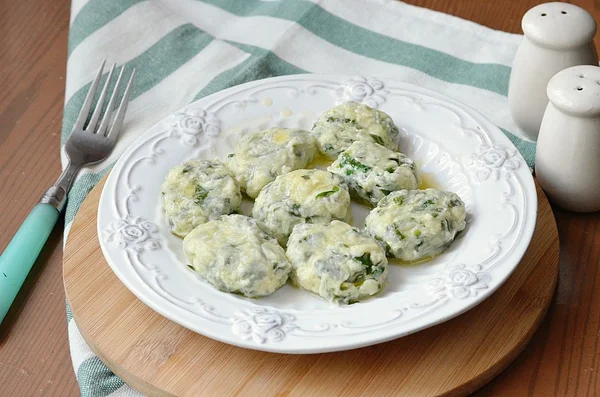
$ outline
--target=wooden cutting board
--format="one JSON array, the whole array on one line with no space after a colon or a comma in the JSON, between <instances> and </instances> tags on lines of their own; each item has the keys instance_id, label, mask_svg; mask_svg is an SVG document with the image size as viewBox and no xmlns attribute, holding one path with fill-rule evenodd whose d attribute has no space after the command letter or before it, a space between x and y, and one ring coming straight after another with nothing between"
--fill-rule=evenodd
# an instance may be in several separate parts
<instances>
[{"instance_id":1,"label":"wooden cutting board","mask_svg":"<svg viewBox=\"0 0 600 397\"><path fill-rule=\"evenodd\" d=\"M512 362L523 349L540 323L551 301L557 278L559 245L557 229L549 203L538 185L539 208L536 229L529 249L515 272L498 291L475 308L460 316L442 324L391 342L345 352L307 355L283 355L243 349L217 342L190 331L161 316L143 304L112 273L101 252L96 231L96 215L104 179L89 195L76 217L65 248L63 274L66 293L74 317L85 339L97 355L119 376L130 385L148 395L157 396L214 396L247 395L259 396L366 395L404 395L408 396L467 395L485 384Z\"/></svg>"}]
</instances>

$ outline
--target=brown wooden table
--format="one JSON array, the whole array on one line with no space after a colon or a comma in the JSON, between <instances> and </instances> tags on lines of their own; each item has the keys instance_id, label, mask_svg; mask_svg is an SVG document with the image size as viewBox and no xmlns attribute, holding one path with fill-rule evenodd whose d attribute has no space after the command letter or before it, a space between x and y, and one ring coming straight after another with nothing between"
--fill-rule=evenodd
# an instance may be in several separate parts
<instances>
[{"instance_id":1,"label":"brown wooden table","mask_svg":"<svg viewBox=\"0 0 600 397\"><path fill-rule=\"evenodd\" d=\"M60 172L59 141L63 104L70 0L0 0L0 204L0 252L4 248L42 193L55 179ZM560 272L556 295L548 314L527 348L510 367L475 395L482 396L565 396L600 396L600 292L600 276L598 270L600 263L600 214L577 215L554 208L561 241ZM0 396L78 396L79 392L71 364L67 338L64 294L61 275L63 225L59 223L55 229L10 312L0 328ZM520 18L530 7L544 1L524 0L410 0L406 2L466 18L493 28L511 32L520 32ZM572 2L587 9L600 22L600 1L578 0Z\"/></svg>"}]
</instances>

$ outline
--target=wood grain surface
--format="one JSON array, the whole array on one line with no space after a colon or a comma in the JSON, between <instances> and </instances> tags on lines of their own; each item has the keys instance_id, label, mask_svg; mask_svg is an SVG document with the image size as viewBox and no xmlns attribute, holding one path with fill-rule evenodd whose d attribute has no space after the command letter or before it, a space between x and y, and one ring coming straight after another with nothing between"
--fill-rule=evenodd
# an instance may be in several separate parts
<instances>
[{"instance_id":1,"label":"wood grain surface","mask_svg":"<svg viewBox=\"0 0 600 397\"><path fill-rule=\"evenodd\" d=\"M0 200L3 209L0 213L0 251L4 248L38 198L59 174L59 135L62 113L70 1L66 0L0 0L0 136ZM600 280L598 269L600 262L600 213L583 215L570 213L554 208L561 242L559 282L554 300L541 326L526 349L512 365L475 395L511 396L520 395L543 396L587 396L600 395L599 363L600 359ZM72 369L68 349L61 270L62 250L62 225L58 224L8 316L0 328L0 396L78 396L79 392ZM520 0L408 0L407 2L469 19L495 29L520 33L520 19L527 9L544 1ZM600 4L594 0L571 1L585 8L600 22ZM600 42L597 35L595 41L598 48Z\"/></svg>"},{"instance_id":2,"label":"wood grain surface","mask_svg":"<svg viewBox=\"0 0 600 397\"><path fill-rule=\"evenodd\" d=\"M347 396L418 396L465 395L478 389L505 368L522 350L537 328L551 301L558 274L559 247L557 230L550 206L542 191L538 188L538 212L536 228L531 244L519 266L503 286L489 298L470 311L445 323L390 342L356 350L325 354L297 355L274 354L233 347L196 334L164 318L142 303L118 280L104 259L97 238L97 210L104 179L88 196L75 219L65 249L63 275L66 294L74 317L84 338L100 358L127 383L152 396L226 396L230 395L273 396L286 395L295 396L342 395Z\"/></svg>"}]
</instances>

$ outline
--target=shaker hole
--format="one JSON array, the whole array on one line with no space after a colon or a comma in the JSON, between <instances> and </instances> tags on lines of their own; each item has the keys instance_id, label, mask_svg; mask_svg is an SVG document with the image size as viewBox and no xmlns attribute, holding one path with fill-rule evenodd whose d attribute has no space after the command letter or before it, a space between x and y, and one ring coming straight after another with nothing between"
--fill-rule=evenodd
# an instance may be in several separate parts
<instances>
[{"instance_id":1,"label":"shaker hole","mask_svg":"<svg viewBox=\"0 0 600 397\"><path fill-rule=\"evenodd\" d=\"M542 13L541 16L544 17L547 15L546 13Z\"/></svg>"},{"instance_id":2,"label":"shaker hole","mask_svg":"<svg viewBox=\"0 0 600 397\"><path fill-rule=\"evenodd\" d=\"M582 73L580 76L579 74L579 78L585 78L585 77Z\"/></svg>"},{"instance_id":3,"label":"shaker hole","mask_svg":"<svg viewBox=\"0 0 600 397\"><path fill-rule=\"evenodd\" d=\"M582 91L583 89L583 87L579 86L576 88L578 91Z\"/></svg>"},{"instance_id":4,"label":"shaker hole","mask_svg":"<svg viewBox=\"0 0 600 397\"><path fill-rule=\"evenodd\" d=\"M562 12L560 13L564 15L568 13L565 11L561 11Z\"/></svg>"}]
</instances>

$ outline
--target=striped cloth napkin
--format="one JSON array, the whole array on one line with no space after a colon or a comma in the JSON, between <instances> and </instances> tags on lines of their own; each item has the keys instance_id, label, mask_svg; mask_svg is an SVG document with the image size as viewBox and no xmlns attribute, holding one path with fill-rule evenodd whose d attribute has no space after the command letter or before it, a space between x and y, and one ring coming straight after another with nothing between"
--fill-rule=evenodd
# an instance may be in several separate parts
<instances>
[{"instance_id":1,"label":"striped cloth napkin","mask_svg":"<svg viewBox=\"0 0 600 397\"><path fill-rule=\"evenodd\" d=\"M533 165L535 145L521 137L509 114L507 96L510 66L521 36L492 30L465 20L390 0L72 0L62 141L64 143L73 125L94 74L102 60L136 68L138 73L122 135L114 152L106 162L84 169L70 192L66 214L65 238L68 233L78 209L88 192L108 171L126 147L152 125L190 102L233 85L272 76L302 73L337 73L381 76L412 83L444 93L477 109L503 130L524 156L529 165ZM85 343L68 309L67 311L71 355L82 396L140 396L107 369Z\"/></svg>"}]
</instances>

